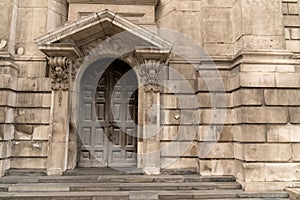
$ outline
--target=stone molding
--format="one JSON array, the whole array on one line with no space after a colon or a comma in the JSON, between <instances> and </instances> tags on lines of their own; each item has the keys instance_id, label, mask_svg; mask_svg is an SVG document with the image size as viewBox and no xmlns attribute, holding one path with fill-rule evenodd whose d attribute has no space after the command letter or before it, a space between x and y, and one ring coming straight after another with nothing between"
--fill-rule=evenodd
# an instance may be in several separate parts
<instances>
[{"instance_id":1,"label":"stone molding","mask_svg":"<svg viewBox=\"0 0 300 200\"><path fill-rule=\"evenodd\" d=\"M154 93L162 91L161 90L160 82L159 80L159 76L161 68L161 62L158 60L145 60L143 66L142 64L139 70L142 81L144 87L144 91L147 92L154 92Z\"/></svg>"},{"instance_id":2,"label":"stone molding","mask_svg":"<svg viewBox=\"0 0 300 200\"><path fill-rule=\"evenodd\" d=\"M48 63L50 67L51 73L52 83L52 87L51 85L52 90L61 90L65 91L69 89L69 76L70 62L68 58L66 57L52 57L48 58Z\"/></svg>"}]
</instances>

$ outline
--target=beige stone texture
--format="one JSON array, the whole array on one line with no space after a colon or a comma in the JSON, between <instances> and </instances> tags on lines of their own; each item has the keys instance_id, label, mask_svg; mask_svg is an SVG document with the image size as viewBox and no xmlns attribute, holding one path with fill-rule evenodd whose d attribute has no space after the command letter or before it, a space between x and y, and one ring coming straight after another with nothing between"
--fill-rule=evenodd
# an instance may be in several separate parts
<instances>
[{"instance_id":1,"label":"beige stone texture","mask_svg":"<svg viewBox=\"0 0 300 200\"><path fill-rule=\"evenodd\" d=\"M267 129L267 141L270 142L300 142L300 126L295 125L291 126L286 125L284 126L268 126Z\"/></svg>"},{"instance_id":2,"label":"beige stone texture","mask_svg":"<svg viewBox=\"0 0 300 200\"><path fill-rule=\"evenodd\" d=\"M161 161L161 168L164 169L175 169L186 170L184 169L192 170L196 172L198 167L198 159L192 158L162 158Z\"/></svg>"},{"instance_id":3,"label":"beige stone texture","mask_svg":"<svg viewBox=\"0 0 300 200\"><path fill-rule=\"evenodd\" d=\"M188 142L172 141L170 142L161 142L161 156L166 157L172 157L177 156L175 157L186 156L197 156L198 154L198 147L196 142L191 142L193 141Z\"/></svg>"},{"instance_id":4,"label":"beige stone texture","mask_svg":"<svg viewBox=\"0 0 300 200\"><path fill-rule=\"evenodd\" d=\"M300 160L300 144L292 144L292 148L293 158L292 156L293 160L294 161L299 162Z\"/></svg>"},{"instance_id":5,"label":"beige stone texture","mask_svg":"<svg viewBox=\"0 0 300 200\"><path fill-rule=\"evenodd\" d=\"M234 140L240 142L265 142L266 140L266 127L263 125L242 125L240 126L235 126L235 128L233 128L233 132Z\"/></svg>"},{"instance_id":6,"label":"beige stone texture","mask_svg":"<svg viewBox=\"0 0 300 200\"><path fill-rule=\"evenodd\" d=\"M279 123L284 124L288 122L288 112L287 108L281 107L254 107L256 108L250 107L246 107L242 109L242 114L243 122L246 123L257 123L261 124L268 123Z\"/></svg>"},{"instance_id":7,"label":"beige stone texture","mask_svg":"<svg viewBox=\"0 0 300 200\"><path fill-rule=\"evenodd\" d=\"M47 142L33 141L15 141L17 142L13 142L12 149L12 156L15 157L38 157L47 156L48 144Z\"/></svg>"},{"instance_id":8,"label":"beige stone texture","mask_svg":"<svg viewBox=\"0 0 300 200\"><path fill-rule=\"evenodd\" d=\"M200 160L200 174L204 176L207 175L234 175L235 173L235 160Z\"/></svg>"},{"instance_id":9,"label":"beige stone texture","mask_svg":"<svg viewBox=\"0 0 300 200\"><path fill-rule=\"evenodd\" d=\"M234 147L232 143L214 143L206 142L204 143L199 143L199 157L202 158L211 158L209 159L218 158L234 158Z\"/></svg>"},{"instance_id":10,"label":"beige stone texture","mask_svg":"<svg viewBox=\"0 0 300 200\"><path fill-rule=\"evenodd\" d=\"M10 162L10 167L12 168L35 169L44 169L46 168L46 164L47 160L46 158L12 158Z\"/></svg>"},{"instance_id":11,"label":"beige stone texture","mask_svg":"<svg viewBox=\"0 0 300 200\"><path fill-rule=\"evenodd\" d=\"M36 126L35 128L34 126L32 137L33 140L43 140L45 141L49 139L50 129L49 131L49 126Z\"/></svg>"},{"instance_id":12,"label":"beige stone texture","mask_svg":"<svg viewBox=\"0 0 300 200\"><path fill-rule=\"evenodd\" d=\"M245 160L248 161L278 161L287 162L292 159L291 145L289 144L275 144L271 143L267 144L257 144L253 143L255 144L244 144L244 152ZM276 152L276 154L273 153Z\"/></svg>"},{"instance_id":13,"label":"beige stone texture","mask_svg":"<svg viewBox=\"0 0 300 200\"><path fill-rule=\"evenodd\" d=\"M291 39L298 40L300 39L300 29L298 28L291 28Z\"/></svg>"},{"instance_id":14,"label":"beige stone texture","mask_svg":"<svg viewBox=\"0 0 300 200\"><path fill-rule=\"evenodd\" d=\"M289 116L290 122L294 124L295 122L295 124L299 124L300 122L300 108L296 107L292 107L290 108L289 109Z\"/></svg>"},{"instance_id":15,"label":"beige stone texture","mask_svg":"<svg viewBox=\"0 0 300 200\"><path fill-rule=\"evenodd\" d=\"M202 141L200 142L207 141L207 142L209 141L213 142L214 141L219 141L226 142L233 141L234 127L230 126L212 126L214 125L208 126L204 126L204 125L199 127L198 136L198 141Z\"/></svg>"},{"instance_id":16,"label":"beige stone texture","mask_svg":"<svg viewBox=\"0 0 300 200\"><path fill-rule=\"evenodd\" d=\"M17 108L15 111L15 117L14 119L15 123L49 123L50 111L49 109L33 109Z\"/></svg>"},{"instance_id":17,"label":"beige stone texture","mask_svg":"<svg viewBox=\"0 0 300 200\"><path fill-rule=\"evenodd\" d=\"M300 91L295 89L296 90L278 89L273 89L267 90L269 89L265 90L264 91L264 97L266 105L288 105L295 106L300 104Z\"/></svg>"},{"instance_id":18,"label":"beige stone texture","mask_svg":"<svg viewBox=\"0 0 300 200\"><path fill-rule=\"evenodd\" d=\"M174 140L181 141L190 141L195 140L197 139L198 131L198 127L196 126L164 126L161 135L161 140L165 140L176 141Z\"/></svg>"}]
</instances>

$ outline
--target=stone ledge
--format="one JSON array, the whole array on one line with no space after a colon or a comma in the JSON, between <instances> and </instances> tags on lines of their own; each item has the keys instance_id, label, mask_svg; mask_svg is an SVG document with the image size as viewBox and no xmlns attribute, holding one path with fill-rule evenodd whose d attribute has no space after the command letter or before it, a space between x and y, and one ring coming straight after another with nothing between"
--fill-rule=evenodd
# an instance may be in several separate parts
<instances>
[{"instance_id":1,"label":"stone ledge","mask_svg":"<svg viewBox=\"0 0 300 200\"><path fill-rule=\"evenodd\" d=\"M288 193L289 191L290 197L290 199L293 200L299 200L300 198L300 188L287 188L285 189Z\"/></svg>"},{"instance_id":2,"label":"stone ledge","mask_svg":"<svg viewBox=\"0 0 300 200\"><path fill-rule=\"evenodd\" d=\"M68 3L74 3L81 4L85 3L90 4L107 4L124 5L150 5L155 6L157 5L159 1L157 0L67 0Z\"/></svg>"}]
</instances>

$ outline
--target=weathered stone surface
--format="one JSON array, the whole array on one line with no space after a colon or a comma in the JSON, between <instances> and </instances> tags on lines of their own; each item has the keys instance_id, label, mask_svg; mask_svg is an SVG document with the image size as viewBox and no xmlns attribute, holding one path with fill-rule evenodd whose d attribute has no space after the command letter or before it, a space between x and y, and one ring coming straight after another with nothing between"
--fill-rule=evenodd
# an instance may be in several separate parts
<instances>
[{"instance_id":1,"label":"weathered stone surface","mask_svg":"<svg viewBox=\"0 0 300 200\"><path fill-rule=\"evenodd\" d=\"M300 123L300 108L296 107L293 108L292 106L290 109L289 107L289 114L290 122L293 123L297 124Z\"/></svg>"},{"instance_id":2,"label":"weathered stone surface","mask_svg":"<svg viewBox=\"0 0 300 200\"><path fill-rule=\"evenodd\" d=\"M200 160L200 174L205 176L206 175L231 175L235 174L235 161L233 160Z\"/></svg>"},{"instance_id":3,"label":"weathered stone surface","mask_svg":"<svg viewBox=\"0 0 300 200\"><path fill-rule=\"evenodd\" d=\"M49 126L38 126L34 128L32 137L34 141L35 140L47 140L49 139L50 129L49 131Z\"/></svg>"},{"instance_id":4,"label":"weathered stone surface","mask_svg":"<svg viewBox=\"0 0 300 200\"><path fill-rule=\"evenodd\" d=\"M234 138L235 141L246 142L265 142L266 140L266 129L265 125L243 125L239 126L236 126L232 129Z\"/></svg>"},{"instance_id":5,"label":"weathered stone surface","mask_svg":"<svg viewBox=\"0 0 300 200\"><path fill-rule=\"evenodd\" d=\"M196 142L186 142L174 141L172 142L161 142L161 156L168 157L178 156L176 157L184 156L197 156L198 154L198 147Z\"/></svg>"},{"instance_id":6,"label":"weathered stone surface","mask_svg":"<svg viewBox=\"0 0 300 200\"><path fill-rule=\"evenodd\" d=\"M47 156L48 144L47 142L29 141L16 141L12 146L12 155L15 157L37 157ZM34 163L33 164L34 166Z\"/></svg>"},{"instance_id":7,"label":"weathered stone surface","mask_svg":"<svg viewBox=\"0 0 300 200\"><path fill-rule=\"evenodd\" d=\"M11 160L10 167L13 168L19 168L36 169L45 169L46 167L47 159L45 158L12 158Z\"/></svg>"},{"instance_id":8,"label":"weathered stone surface","mask_svg":"<svg viewBox=\"0 0 300 200\"><path fill-rule=\"evenodd\" d=\"M248 161L288 161L292 158L291 145L289 144L275 144L269 143L271 144L244 144L244 152L245 160ZM276 154L273 153L276 152Z\"/></svg>"},{"instance_id":9,"label":"weathered stone surface","mask_svg":"<svg viewBox=\"0 0 300 200\"><path fill-rule=\"evenodd\" d=\"M300 126L294 125L295 126L290 126L287 125L283 126L268 126L267 129L267 141L270 142L300 142Z\"/></svg>"},{"instance_id":10,"label":"weathered stone surface","mask_svg":"<svg viewBox=\"0 0 300 200\"><path fill-rule=\"evenodd\" d=\"M275 74L273 73L256 73L258 72L249 73L241 72L240 75L240 80L241 86L248 87L275 87L276 85L275 78Z\"/></svg>"},{"instance_id":11,"label":"weathered stone surface","mask_svg":"<svg viewBox=\"0 0 300 200\"><path fill-rule=\"evenodd\" d=\"M198 163L198 159L194 158L162 158L161 161L161 168L166 169L182 169L180 170L189 169L196 169L197 171Z\"/></svg>"},{"instance_id":12,"label":"weathered stone surface","mask_svg":"<svg viewBox=\"0 0 300 200\"><path fill-rule=\"evenodd\" d=\"M267 123L281 123L283 124L288 122L288 110L285 108L275 107L269 108L271 107L260 107L252 108L248 107L250 108L243 108L242 111L243 122L248 123L258 123L262 124Z\"/></svg>"},{"instance_id":13,"label":"weathered stone surface","mask_svg":"<svg viewBox=\"0 0 300 200\"><path fill-rule=\"evenodd\" d=\"M300 150L300 144L292 144L292 148L293 158L292 156L293 160L294 161L299 162L300 160L300 152L299 154Z\"/></svg>"},{"instance_id":14,"label":"weathered stone surface","mask_svg":"<svg viewBox=\"0 0 300 200\"><path fill-rule=\"evenodd\" d=\"M202 158L234 158L234 151L233 144L231 143L211 143L207 142L205 143L199 143L199 157Z\"/></svg>"},{"instance_id":15,"label":"weathered stone surface","mask_svg":"<svg viewBox=\"0 0 300 200\"><path fill-rule=\"evenodd\" d=\"M15 110L15 117L14 119L16 123L49 123L50 111L49 109L27 109L19 108Z\"/></svg>"}]
</instances>

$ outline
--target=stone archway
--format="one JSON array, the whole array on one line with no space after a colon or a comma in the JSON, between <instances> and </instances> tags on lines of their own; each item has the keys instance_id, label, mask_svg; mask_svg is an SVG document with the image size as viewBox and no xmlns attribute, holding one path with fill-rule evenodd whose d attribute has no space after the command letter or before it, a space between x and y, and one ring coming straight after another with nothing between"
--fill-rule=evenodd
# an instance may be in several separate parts
<instances>
[{"instance_id":1,"label":"stone archway","mask_svg":"<svg viewBox=\"0 0 300 200\"><path fill-rule=\"evenodd\" d=\"M155 109L155 113L149 115L149 111L155 105L160 105L160 86L155 77L159 77L160 68L167 62L171 52L172 45L148 30L141 27L108 10L104 10L73 23L68 24L46 35L42 36L36 40L40 50L48 56L52 79L52 95L50 131L49 149L47 160L47 172L49 175L62 174L65 170L75 168L77 163L77 143L78 119L74 118L76 112L80 112L79 108L79 104L75 97L79 95L78 90L80 77L85 73L91 63L102 58L112 57L120 59L129 64L137 73L140 88L138 98L143 100L143 110L139 104L138 125L139 123L138 134L139 138L144 138L138 140L138 150L137 167L142 168L146 174L156 174L160 173L160 169L159 134L153 135L153 128L160 127L159 116L159 109ZM143 66L141 71L138 70L139 66ZM156 152L150 153L154 148Z\"/></svg>"},{"instance_id":2,"label":"stone archway","mask_svg":"<svg viewBox=\"0 0 300 200\"><path fill-rule=\"evenodd\" d=\"M111 58L101 59L91 64L82 77L80 83L81 83L79 99L79 107L78 142L79 146L78 157L78 167L137 167L137 142L138 94L138 80L134 70L130 71L131 67L126 63L120 60Z\"/></svg>"}]
</instances>

